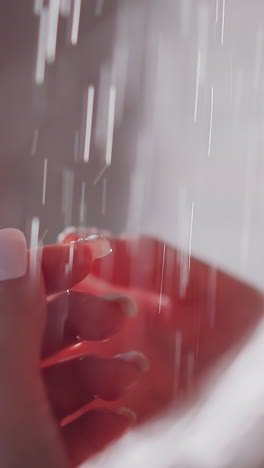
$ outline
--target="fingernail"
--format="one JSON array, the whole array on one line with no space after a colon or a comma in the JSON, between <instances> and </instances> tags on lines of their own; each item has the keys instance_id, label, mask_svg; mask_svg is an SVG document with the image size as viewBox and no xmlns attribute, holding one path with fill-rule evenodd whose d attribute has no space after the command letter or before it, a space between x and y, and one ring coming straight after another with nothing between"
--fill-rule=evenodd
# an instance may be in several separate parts
<instances>
[{"instance_id":1,"label":"fingernail","mask_svg":"<svg viewBox=\"0 0 264 468\"><path fill-rule=\"evenodd\" d=\"M70 235L70 234L74 234L79 231L78 230L75 226L70 226L66 228L63 231L58 234L57 239L57 243L64 243L64 239Z\"/></svg>"},{"instance_id":2,"label":"fingernail","mask_svg":"<svg viewBox=\"0 0 264 468\"><path fill-rule=\"evenodd\" d=\"M115 358L117 359L121 359L127 361L129 361L135 363L141 372L145 372L149 370L150 365L148 360L144 354L136 351L132 351L125 353L116 355Z\"/></svg>"},{"instance_id":3,"label":"fingernail","mask_svg":"<svg viewBox=\"0 0 264 468\"><path fill-rule=\"evenodd\" d=\"M26 274L27 270L27 248L26 241L24 235L21 231L11 228L0 230L0 281L15 279L22 277Z\"/></svg>"},{"instance_id":4,"label":"fingernail","mask_svg":"<svg viewBox=\"0 0 264 468\"><path fill-rule=\"evenodd\" d=\"M112 252L111 244L110 243L105 237L97 235L90 235L89 237L85 238L81 238L76 241L72 242L75 243L86 242L90 244L93 251L93 255L94 259L98 259L102 258L106 256Z\"/></svg>"},{"instance_id":5,"label":"fingernail","mask_svg":"<svg viewBox=\"0 0 264 468\"><path fill-rule=\"evenodd\" d=\"M116 414L123 416L128 419L131 423L135 423L137 421L137 417L135 413L135 412L128 408L122 407L123 408L119 408L116 410L115 411Z\"/></svg>"},{"instance_id":6,"label":"fingernail","mask_svg":"<svg viewBox=\"0 0 264 468\"><path fill-rule=\"evenodd\" d=\"M111 294L107 294L103 296L102 297L102 298L108 301L114 302L118 302L123 310L124 314L130 317L135 316L137 313L137 306L135 302L132 299L125 295Z\"/></svg>"}]
</instances>

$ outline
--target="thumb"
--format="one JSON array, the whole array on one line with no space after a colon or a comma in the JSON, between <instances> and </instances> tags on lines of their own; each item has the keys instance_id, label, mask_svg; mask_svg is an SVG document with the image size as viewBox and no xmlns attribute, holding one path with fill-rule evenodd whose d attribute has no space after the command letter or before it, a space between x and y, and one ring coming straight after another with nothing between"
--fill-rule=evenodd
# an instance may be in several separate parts
<instances>
[{"instance_id":1,"label":"thumb","mask_svg":"<svg viewBox=\"0 0 264 468\"><path fill-rule=\"evenodd\" d=\"M25 380L25 369L27 372L38 372L41 341L45 319L46 302L44 286L40 265L39 251L35 251L34 266L34 275L29 267L31 263L27 247L25 238L22 232L16 229L5 229L0 231L0 370L8 373L13 372L19 377L23 373Z\"/></svg>"},{"instance_id":2,"label":"thumb","mask_svg":"<svg viewBox=\"0 0 264 468\"><path fill-rule=\"evenodd\" d=\"M62 445L46 397L39 370L39 365L41 341L46 313L46 299L39 255L39 250L28 253L25 239L23 233L14 229L0 230L0 380L0 465L5 466L65 468L67 466Z\"/></svg>"}]
</instances>

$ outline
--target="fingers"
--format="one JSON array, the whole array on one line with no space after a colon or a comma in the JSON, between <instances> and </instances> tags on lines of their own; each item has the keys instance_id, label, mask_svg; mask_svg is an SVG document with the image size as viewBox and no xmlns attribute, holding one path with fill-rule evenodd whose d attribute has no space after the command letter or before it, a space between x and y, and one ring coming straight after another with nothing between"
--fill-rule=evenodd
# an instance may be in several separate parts
<instances>
[{"instance_id":1,"label":"fingers","mask_svg":"<svg viewBox=\"0 0 264 468\"><path fill-rule=\"evenodd\" d=\"M77 336L87 340L103 340L109 337L119 330L125 319L136 314L136 305L127 297L118 295L103 297L97 297L87 294L75 291L69 293L65 293L53 299L48 305L48 313L43 348L43 356L46 356L57 351L67 343L74 342Z\"/></svg>"},{"instance_id":2,"label":"fingers","mask_svg":"<svg viewBox=\"0 0 264 468\"><path fill-rule=\"evenodd\" d=\"M62 436L64 440L66 451L71 462L71 467L77 467L89 457L96 454L112 441L121 436L128 428L132 426L135 420L135 416L134 413L126 409L120 409L115 412L101 411L90 411L68 425L62 428Z\"/></svg>"},{"instance_id":3,"label":"fingers","mask_svg":"<svg viewBox=\"0 0 264 468\"><path fill-rule=\"evenodd\" d=\"M44 277L47 294L51 294L70 289L88 275L91 270L92 264L95 259L101 258L111 252L111 248L109 242L105 238L98 236L90 236L90 238L64 245L53 245L45 246L42 251L42 269Z\"/></svg>"},{"instance_id":4,"label":"fingers","mask_svg":"<svg viewBox=\"0 0 264 468\"><path fill-rule=\"evenodd\" d=\"M132 237L121 238L115 237L108 237L111 243L112 251L112 255L93 265L92 274L101 279L119 287L131 287L160 292L160 286L162 267L162 263L164 269L164 243L149 237L142 236ZM80 235L89 235L89 230L83 232L83 233L75 231L66 236L63 242L76 241ZM173 262L175 262L178 252L174 249L170 249L170 255L168 252L169 247L167 245L166 258L173 255Z\"/></svg>"},{"instance_id":5,"label":"fingers","mask_svg":"<svg viewBox=\"0 0 264 468\"><path fill-rule=\"evenodd\" d=\"M47 368L43 372L48 397L57 419L61 420L65 418L88 404L95 396L104 400L116 400L122 397L148 368L148 361L141 353L131 352L126 354L117 356L114 358L104 358L93 356L88 356L80 360L76 359L69 362Z\"/></svg>"}]
</instances>

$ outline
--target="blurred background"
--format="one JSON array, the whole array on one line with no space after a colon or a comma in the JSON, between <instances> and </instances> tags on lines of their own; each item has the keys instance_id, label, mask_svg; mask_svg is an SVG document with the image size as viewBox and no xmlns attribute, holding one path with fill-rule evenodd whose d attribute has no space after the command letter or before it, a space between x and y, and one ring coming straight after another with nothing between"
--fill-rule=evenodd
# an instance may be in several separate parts
<instances>
[{"instance_id":1,"label":"blurred background","mask_svg":"<svg viewBox=\"0 0 264 468\"><path fill-rule=\"evenodd\" d=\"M68 226L93 226L113 232L148 233L183 248L186 252L207 260L263 288L263 156L264 135L263 50L263 30L264 6L261 0L79 0L25 1L1 0L0 31L0 193L1 227L14 226L25 231L30 242L33 227L43 242L54 242L58 233Z\"/></svg>"}]
</instances>

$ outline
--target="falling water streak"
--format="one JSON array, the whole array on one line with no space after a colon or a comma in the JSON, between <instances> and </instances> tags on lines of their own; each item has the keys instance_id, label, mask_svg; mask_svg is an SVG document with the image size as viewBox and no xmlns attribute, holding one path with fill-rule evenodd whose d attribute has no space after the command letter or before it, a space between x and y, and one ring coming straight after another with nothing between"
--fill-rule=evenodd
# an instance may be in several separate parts
<instances>
[{"instance_id":1,"label":"falling water streak","mask_svg":"<svg viewBox=\"0 0 264 468\"><path fill-rule=\"evenodd\" d=\"M263 50L263 33L262 29L259 29L257 33L257 37L256 54L256 58L254 76L254 87L255 91L258 91L259 87L261 73L261 69Z\"/></svg>"},{"instance_id":2,"label":"falling water streak","mask_svg":"<svg viewBox=\"0 0 264 468\"><path fill-rule=\"evenodd\" d=\"M47 176L47 166L48 162L47 158L44 158L43 176L43 182L42 199L42 205L45 205L46 199L46 194Z\"/></svg>"},{"instance_id":3,"label":"falling water streak","mask_svg":"<svg viewBox=\"0 0 264 468\"><path fill-rule=\"evenodd\" d=\"M63 177L62 198L62 210L64 214L64 221L65 227L70 226L71 224L72 213L73 199L74 177L74 175L72 171L68 169L64 169L63 172Z\"/></svg>"},{"instance_id":4,"label":"falling water streak","mask_svg":"<svg viewBox=\"0 0 264 468\"><path fill-rule=\"evenodd\" d=\"M88 162L90 157L91 136L92 128L93 113L94 101L94 86L89 86L88 89L86 118L85 133L84 154L84 162Z\"/></svg>"},{"instance_id":5,"label":"falling water streak","mask_svg":"<svg viewBox=\"0 0 264 468\"><path fill-rule=\"evenodd\" d=\"M69 258L68 262L65 266L65 274L67 275L72 271L73 263L74 254L75 246L74 244L71 244L69 250Z\"/></svg>"},{"instance_id":6,"label":"falling water streak","mask_svg":"<svg viewBox=\"0 0 264 468\"><path fill-rule=\"evenodd\" d=\"M213 115L214 97L214 90L212 86L211 89L211 98L210 115L210 124L209 131L208 148L208 157L210 157L211 153L211 145L212 131Z\"/></svg>"},{"instance_id":7,"label":"falling water streak","mask_svg":"<svg viewBox=\"0 0 264 468\"><path fill-rule=\"evenodd\" d=\"M112 156L113 139L114 131L115 112L116 92L116 88L112 86L110 87L109 98L108 119L107 137L106 148L106 155L105 160L106 166L111 166Z\"/></svg>"},{"instance_id":8,"label":"falling water streak","mask_svg":"<svg viewBox=\"0 0 264 468\"><path fill-rule=\"evenodd\" d=\"M221 44L223 45L224 40L224 36L225 20L225 0L223 0L222 13L222 19L221 36Z\"/></svg>"},{"instance_id":9,"label":"falling water streak","mask_svg":"<svg viewBox=\"0 0 264 468\"><path fill-rule=\"evenodd\" d=\"M71 10L71 0L61 0L60 8L60 12L63 17L69 17Z\"/></svg>"},{"instance_id":10,"label":"falling water streak","mask_svg":"<svg viewBox=\"0 0 264 468\"><path fill-rule=\"evenodd\" d=\"M180 260L180 273L179 290L179 294L180 298L184 298L186 294L186 291L189 279L189 256L185 253L187 252L182 251L181 253Z\"/></svg>"},{"instance_id":11,"label":"falling water streak","mask_svg":"<svg viewBox=\"0 0 264 468\"><path fill-rule=\"evenodd\" d=\"M79 140L80 136L79 134L79 130L77 130L75 131L74 140L74 160L77 161L78 161L79 149Z\"/></svg>"},{"instance_id":12,"label":"falling water streak","mask_svg":"<svg viewBox=\"0 0 264 468\"><path fill-rule=\"evenodd\" d=\"M53 63L55 59L58 28L59 15L60 9L60 0L50 0L48 12L47 34L46 47L46 57L47 63Z\"/></svg>"},{"instance_id":13,"label":"falling water streak","mask_svg":"<svg viewBox=\"0 0 264 468\"><path fill-rule=\"evenodd\" d=\"M95 178L93 182L95 186L98 183L108 167L106 164L99 172L97 176Z\"/></svg>"},{"instance_id":14,"label":"falling water streak","mask_svg":"<svg viewBox=\"0 0 264 468\"><path fill-rule=\"evenodd\" d=\"M233 57L231 54L230 61L230 102L232 102L233 92Z\"/></svg>"},{"instance_id":15,"label":"falling water streak","mask_svg":"<svg viewBox=\"0 0 264 468\"><path fill-rule=\"evenodd\" d=\"M178 386L180 374L181 361L182 353L182 334L178 331L177 330L175 337L175 365L174 384L174 393L175 395L178 389Z\"/></svg>"},{"instance_id":16,"label":"falling water streak","mask_svg":"<svg viewBox=\"0 0 264 468\"><path fill-rule=\"evenodd\" d=\"M215 21L216 25L218 23L219 11L219 0L216 0L216 10L215 17Z\"/></svg>"},{"instance_id":17,"label":"falling water streak","mask_svg":"<svg viewBox=\"0 0 264 468\"><path fill-rule=\"evenodd\" d=\"M102 188L103 186L102 193L102 215L105 216L106 208L106 200L107 184L107 179L105 178L103 179Z\"/></svg>"},{"instance_id":18,"label":"falling water streak","mask_svg":"<svg viewBox=\"0 0 264 468\"><path fill-rule=\"evenodd\" d=\"M158 312L160 315L161 311L162 299L163 291L164 273L165 260L166 250L166 246L164 243L163 247L162 262L161 275L160 286L159 301L159 305Z\"/></svg>"},{"instance_id":19,"label":"falling water streak","mask_svg":"<svg viewBox=\"0 0 264 468\"><path fill-rule=\"evenodd\" d=\"M102 12L103 12L104 4L104 0L97 0L96 3L95 11L95 15L96 17L101 16Z\"/></svg>"},{"instance_id":20,"label":"falling water streak","mask_svg":"<svg viewBox=\"0 0 264 468\"><path fill-rule=\"evenodd\" d=\"M40 222L38 217L34 217L32 220L31 224L30 245L30 249L29 268L30 276L34 277L35 279L37 272L38 257L39 235L39 228Z\"/></svg>"},{"instance_id":21,"label":"falling water streak","mask_svg":"<svg viewBox=\"0 0 264 468\"><path fill-rule=\"evenodd\" d=\"M200 62L201 56L200 49L198 50L197 59L196 78L196 82L195 97L194 116L194 120L196 123L197 119L197 113L198 105L199 91L200 73Z\"/></svg>"},{"instance_id":22,"label":"falling water streak","mask_svg":"<svg viewBox=\"0 0 264 468\"><path fill-rule=\"evenodd\" d=\"M96 146L100 151L104 151L106 146L107 126L107 118L108 120L107 110L109 103L109 89L111 84L112 70L113 66L112 62L107 61L102 64L100 68L98 88L97 95L97 107L95 117L96 117L93 135L93 139Z\"/></svg>"},{"instance_id":23,"label":"falling water streak","mask_svg":"<svg viewBox=\"0 0 264 468\"><path fill-rule=\"evenodd\" d=\"M48 229L46 229L43 234L39 240L38 246L39 245L40 247L43 243L43 241L46 236L48 232Z\"/></svg>"},{"instance_id":24,"label":"falling water streak","mask_svg":"<svg viewBox=\"0 0 264 468\"><path fill-rule=\"evenodd\" d=\"M177 252L177 262L179 265L180 270L179 291L179 295L181 298L185 297L189 279L189 263L188 248L190 228L190 217L189 204L187 200L187 195L185 187L181 187L178 194L178 215L179 243L180 247Z\"/></svg>"},{"instance_id":25,"label":"falling water streak","mask_svg":"<svg viewBox=\"0 0 264 468\"><path fill-rule=\"evenodd\" d=\"M188 258L188 266L190 272L191 261L192 243L193 227L194 209L194 202L192 202L191 214L190 225L189 243Z\"/></svg>"},{"instance_id":26,"label":"falling water streak","mask_svg":"<svg viewBox=\"0 0 264 468\"><path fill-rule=\"evenodd\" d=\"M71 36L71 43L72 45L76 45L78 41L79 29L80 18L81 6L81 0L74 0L73 9L72 23Z\"/></svg>"},{"instance_id":27,"label":"falling water streak","mask_svg":"<svg viewBox=\"0 0 264 468\"><path fill-rule=\"evenodd\" d=\"M38 140L39 138L39 130L37 127L34 132L33 140L32 142L31 155L34 156L36 152Z\"/></svg>"},{"instance_id":28,"label":"falling water streak","mask_svg":"<svg viewBox=\"0 0 264 468\"><path fill-rule=\"evenodd\" d=\"M35 15L39 15L41 12L43 8L44 0L34 0L34 13Z\"/></svg>"},{"instance_id":29,"label":"falling water streak","mask_svg":"<svg viewBox=\"0 0 264 468\"><path fill-rule=\"evenodd\" d=\"M39 228L40 222L38 217L34 217L32 220L31 225L30 245L30 249L32 249L37 248L39 244L39 239L38 241L39 235Z\"/></svg>"},{"instance_id":30,"label":"falling water streak","mask_svg":"<svg viewBox=\"0 0 264 468\"><path fill-rule=\"evenodd\" d=\"M47 8L43 8L40 15L39 26L39 32L38 43L37 56L36 67L35 80L37 85L41 85L43 83L45 74L45 64L46 60L45 57L46 45L47 23L48 13Z\"/></svg>"},{"instance_id":31,"label":"falling water streak","mask_svg":"<svg viewBox=\"0 0 264 468\"><path fill-rule=\"evenodd\" d=\"M85 191L86 187L85 186L85 182L82 182L81 197L80 210L80 214L79 218L80 220L80 224L83 224L85 220Z\"/></svg>"}]
</instances>

